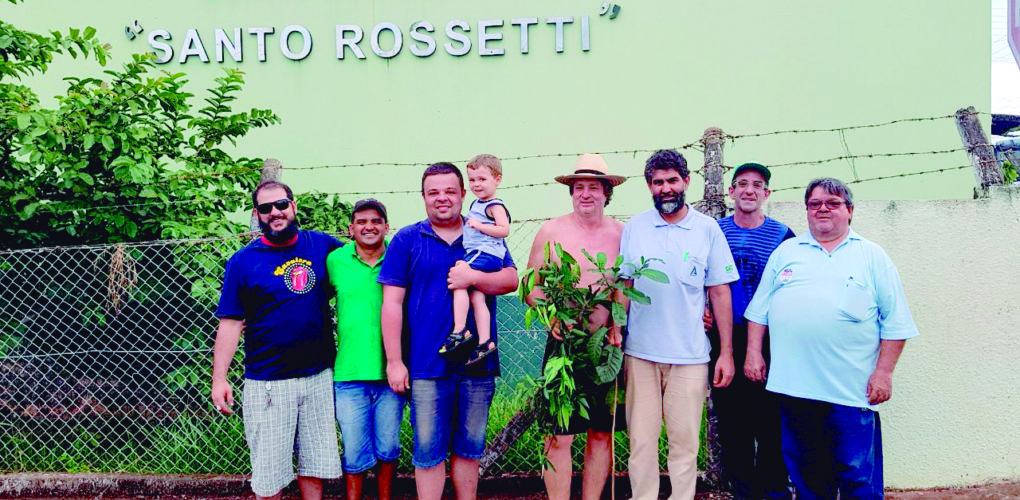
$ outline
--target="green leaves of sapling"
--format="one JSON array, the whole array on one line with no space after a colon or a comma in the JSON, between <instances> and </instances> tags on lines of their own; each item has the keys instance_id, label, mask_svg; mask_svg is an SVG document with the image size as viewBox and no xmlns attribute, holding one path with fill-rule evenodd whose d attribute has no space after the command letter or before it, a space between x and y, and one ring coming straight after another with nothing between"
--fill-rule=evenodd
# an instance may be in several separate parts
<instances>
[{"instance_id":1,"label":"green leaves of sapling","mask_svg":"<svg viewBox=\"0 0 1020 500\"><path fill-rule=\"evenodd\" d=\"M638 303L649 304L649 297L616 277L623 275L628 279L647 278L655 282L668 283L668 277L662 272L649 268L650 260L642 259L639 265L624 264L623 256L617 256L611 268L608 256L604 253L592 254L586 250L580 250L588 261L581 263L556 242L543 248L544 262L540 268L525 270L520 289L522 300L532 295L537 286L543 292L525 312L525 324L529 329L536 320L548 329L555 324L563 340L549 339L552 354L548 357L541 381L540 401L536 401L540 432L551 433L558 427L567 426L571 414L586 415L590 409L601 403L602 393L597 387L614 381L621 369L624 356L622 349L606 343L613 325L591 325L591 317L596 311L606 310L614 325L626 325L627 310L614 298L619 293ZM583 272L589 272L598 277L589 285L580 287ZM623 266L628 266L628 273L620 273ZM593 264L594 268L583 269L584 264Z\"/></svg>"}]
</instances>

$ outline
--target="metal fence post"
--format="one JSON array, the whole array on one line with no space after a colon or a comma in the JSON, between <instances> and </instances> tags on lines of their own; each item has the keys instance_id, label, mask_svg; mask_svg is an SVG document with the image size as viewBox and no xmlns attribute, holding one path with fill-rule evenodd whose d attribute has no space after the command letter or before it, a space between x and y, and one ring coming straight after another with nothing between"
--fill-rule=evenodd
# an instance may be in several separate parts
<instances>
[{"instance_id":1,"label":"metal fence post","mask_svg":"<svg viewBox=\"0 0 1020 500\"><path fill-rule=\"evenodd\" d=\"M264 160L260 177L260 183L268 181L281 181L282 177L282 163L276 159L268 158ZM250 232L260 232L260 227L257 215L253 213L250 220L249 229Z\"/></svg>"},{"instance_id":2,"label":"metal fence post","mask_svg":"<svg viewBox=\"0 0 1020 500\"><path fill-rule=\"evenodd\" d=\"M974 168L974 173L977 185L975 189L975 198L985 197L990 186L1004 184L1004 174L995 156L993 147L989 143L978 119L978 114L973 106L961 109L954 113L958 131L971 163Z\"/></svg>"}]
</instances>

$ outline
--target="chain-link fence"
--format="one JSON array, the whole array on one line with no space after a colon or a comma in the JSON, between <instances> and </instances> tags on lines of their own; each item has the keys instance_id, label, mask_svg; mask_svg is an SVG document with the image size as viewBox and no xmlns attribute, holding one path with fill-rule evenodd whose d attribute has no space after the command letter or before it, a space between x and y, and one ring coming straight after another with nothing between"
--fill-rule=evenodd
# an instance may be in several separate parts
<instances>
[{"instance_id":1,"label":"chain-link fence","mask_svg":"<svg viewBox=\"0 0 1020 500\"><path fill-rule=\"evenodd\" d=\"M167 473L247 473L249 461L240 417L224 417L215 411L208 399L212 351L217 322L214 315L226 259L249 240L243 236L232 238L0 252L0 471L114 471ZM498 315L502 372L490 417L490 453L483 462L487 474L536 473L541 469L541 438L532 427L526 412L534 387L529 380L539 375L546 333L524 327L524 307L515 296L500 297ZM521 270L525 266L530 243L541 221L517 223L508 242ZM410 428L405 417L401 469L410 470ZM617 434L617 470L626 470L626 434ZM240 349L230 375L239 396L243 373ZM580 460L583 438L574 446Z\"/></svg>"}]
</instances>

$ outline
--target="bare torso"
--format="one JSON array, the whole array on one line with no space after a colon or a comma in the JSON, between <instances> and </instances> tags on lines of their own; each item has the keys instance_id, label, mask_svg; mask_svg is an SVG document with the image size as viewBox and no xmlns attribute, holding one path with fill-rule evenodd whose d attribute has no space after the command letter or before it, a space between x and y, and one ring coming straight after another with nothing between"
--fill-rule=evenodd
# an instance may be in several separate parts
<instances>
[{"instance_id":1,"label":"bare torso","mask_svg":"<svg viewBox=\"0 0 1020 500\"><path fill-rule=\"evenodd\" d=\"M589 219L582 219L573 212L550 220L543 224L535 238L528 264L529 268L539 268L543 263L545 244L558 244L578 262L582 270L579 286L586 287L599 279L600 275L595 271L596 265L587 258L582 250L586 250L593 258L599 253L605 253L609 267L614 263L619 252L619 246L624 224L607 216ZM600 308L590 317L590 325L593 330L608 324L609 311ZM557 259L555 252L551 252L551 258Z\"/></svg>"}]
</instances>

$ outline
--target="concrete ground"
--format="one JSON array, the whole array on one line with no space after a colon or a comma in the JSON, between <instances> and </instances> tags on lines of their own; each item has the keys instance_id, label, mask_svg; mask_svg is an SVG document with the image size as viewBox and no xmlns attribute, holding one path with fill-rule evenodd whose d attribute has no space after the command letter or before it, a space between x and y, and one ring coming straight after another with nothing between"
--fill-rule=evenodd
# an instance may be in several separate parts
<instances>
[{"instance_id":1,"label":"concrete ground","mask_svg":"<svg viewBox=\"0 0 1020 500\"><path fill-rule=\"evenodd\" d=\"M189 500L206 499L216 500L253 499L244 476L210 476L101 474L14 473L0 476L0 498L120 500L135 499ZM887 490L886 498L890 500L914 500L921 499L944 500L1020 500L1020 479L966 487L941 488L922 490ZM506 476L483 479L479 486L479 500L538 500L546 498L541 479L535 476ZM401 499L415 497L413 478L399 477L395 486L395 495ZM629 483L624 475L615 480L616 499L629 498ZM327 485L327 498L343 498L342 481L329 481ZM702 491L695 497L700 500L727 500L731 498L726 492ZM285 491L285 499L298 499L297 488L293 485ZM376 498L370 479L366 484L366 499ZM668 480L664 479L661 498L668 497ZM574 497L580 497L579 485L575 477ZM449 481L445 498L453 498ZM610 488L607 487L603 499L611 499Z\"/></svg>"}]
</instances>

